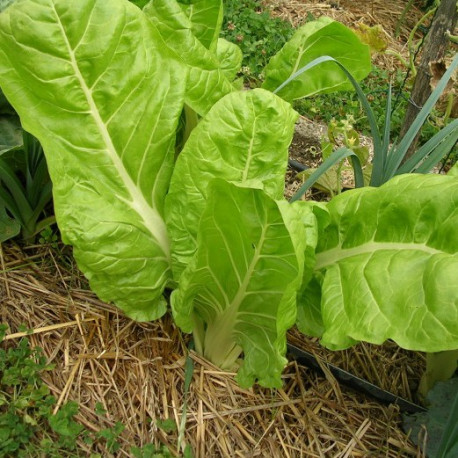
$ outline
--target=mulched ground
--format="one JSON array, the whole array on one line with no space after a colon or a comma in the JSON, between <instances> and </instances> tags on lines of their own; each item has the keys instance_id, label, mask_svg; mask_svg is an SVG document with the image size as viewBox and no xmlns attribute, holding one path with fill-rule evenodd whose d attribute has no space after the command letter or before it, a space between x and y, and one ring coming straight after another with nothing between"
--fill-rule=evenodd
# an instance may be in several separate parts
<instances>
[{"instance_id":1,"label":"mulched ground","mask_svg":"<svg viewBox=\"0 0 458 458\"><path fill-rule=\"evenodd\" d=\"M424 456L402 431L400 425L401 417L397 406L386 406L339 384L329 372L323 377L293 361L288 364L283 376L284 386L282 390L268 390L256 387L247 391L238 387L230 373L223 372L191 352L195 367L187 401L184 436L180 442L176 431L167 433L158 427L157 420L173 419L178 426L183 420L185 362L189 337L181 333L168 315L153 323L135 323L126 318L113 307L98 300L88 289L87 283L75 267L69 248L40 246L24 248L10 242L0 247L0 321L9 325L9 335L1 346L14 345L24 334L17 331L22 324L35 331L29 338L32 344L43 348L46 356L57 367L43 377L58 401L57 409L69 399L81 404L78 419L87 429L95 431L122 422L126 428L121 437L122 447L116 456L128 456L131 445L166 444L178 457L186 444L190 444L196 457L419 457ZM327 352L315 339L306 339L294 329L289 333L289 341L406 399L412 400L425 364L423 354L401 350L391 342L381 346L362 344L342 352ZM350 26L362 21L368 25L383 24L388 37L392 37L404 3L395 0L351 1L321 1L265 0L273 14L287 19L296 25L304 21L310 11L315 17L326 14ZM409 14L398 39L391 38L391 44L398 51L405 52L405 38L422 13L415 9ZM90 446L80 440L79 446L83 456L96 452L104 456L111 456L102 445ZM96 402L101 402L108 414L105 420L95 414ZM394 64L392 57L383 56L376 58L388 67Z\"/></svg>"},{"instance_id":2,"label":"mulched ground","mask_svg":"<svg viewBox=\"0 0 458 458\"><path fill-rule=\"evenodd\" d=\"M294 26L299 26L306 22L309 14L316 18L323 16L328 16L352 28L358 28L359 23L370 27L378 25L382 26L385 38L388 44L388 48L406 56L408 52L406 44L412 29L424 14L414 4L400 22L403 11L407 2L394 0L365 0L361 1L345 0L322 1L318 0L263 0L263 4L270 10L272 15L290 21ZM374 56L374 61L377 65L390 70L399 66L400 62L396 57L383 53Z\"/></svg>"},{"instance_id":3,"label":"mulched ground","mask_svg":"<svg viewBox=\"0 0 458 458\"><path fill-rule=\"evenodd\" d=\"M231 373L223 372L191 352L195 367L189 392L185 434L179 446L177 432L166 433L157 426L157 420L173 419L179 426L183 416L185 359L189 337L181 335L169 316L152 323L135 323L121 315L115 308L100 301L87 288L86 282L79 273L67 251L43 246L23 248L7 243L1 252L0 307L3 322L9 325L10 333L1 346L13 345L26 334L17 331L21 324L35 331L29 338L33 345L42 347L49 362L56 365L54 371L44 373L44 378L58 402L57 409L67 400L78 401L80 408L79 421L90 431L111 427L120 420L126 427L121 437L122 447L117 456L128 456L131 445L141 446L148 443L165 444L179 455L180 448L190 443L196 457L392 457L423 456L401 430L398 406L386 406L339 384L328 371L324 377L291 361L283 374L284 387L280 391L257 388L246 390L237 386ZM425 366L422 354L401 350L392 343L379 347L363 344L342 352L330 352L320 347L318 343L292 330L289 337L290 342L410 400ZM79 447L83 454L98 452L105 456L110 456L101 444L91 447L80 440ZM101 402L108 414L106 419L96 416L96 402Z\"/></svg>"}]
</instances>

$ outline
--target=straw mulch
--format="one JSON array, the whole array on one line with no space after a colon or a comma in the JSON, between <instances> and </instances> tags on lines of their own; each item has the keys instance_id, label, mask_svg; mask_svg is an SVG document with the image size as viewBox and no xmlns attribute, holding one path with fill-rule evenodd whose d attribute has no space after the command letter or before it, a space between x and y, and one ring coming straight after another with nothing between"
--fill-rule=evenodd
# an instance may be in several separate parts
<instances>
[{"instance_id":1,"label":"straw mulch","mask_svg":"<svg viewBox=\"0 0 458 458\"><path fill-rule=\"evenodd\" d=\"M0 255L0 320L9 325L9 334L2 346L14 345L24 334L17 331L24 324L35 332L28 337L33 345L42 347L49 362L55 364L55 369L43 376L58 401L57 409L68 400L77 401L81 407L77 419L89 430L95 431L112 426L120 420L126 427L121 437L122 447L116 456L128 456L131 446L142 446L149 443L165 444L179 457L178 432L166 433L157 426L157 420L171 419L179 426L183 415L185 362L189 337L181 334L168 315L154 323L136 323L126 318L113 307L98 300L87 288L86 282L75 267L68 249L41 247L22 248L10 243L3 245ZM188 396L185 434L181 445L190 444L196 457L394 457L423 456L400 429L400 415L397 407L382 405L338 384L330 373L323 377L293 362L289 363L284 373L284 385L282 390L270 390L257 387L248 390L237 387L232 374L222 372L193 353L194 373ZM308 349L411 400L412 382L416 384L423 365L421 355L400 350L394 345L379 347L360 345L356 349L333 353L320 349L319 345L293 331L290 336L291 341ZM81 441L79 445L82 455L98 452L103 456L111 456L102 444L88 445ZM104 419L95 414L96 402L101 402L108 414Z\"/></svg>"},{"instance_id":2,"label":"straw mulch","mask_svg":"<svg viewBox=\"0 0 458 458\"><path fill-rule=\"evenodd\" d=\"M408 55L407 42L410 33L424 13L414 6L409 11L399 25L399 36L396 38L396 29L407 1L391 0L366 0L362 1L344 0L263 0L263 4L270 10L272 15L289 21L296 27L306 22L309 14L317 18L321 16L328 16L352 28L358 28L359 23L370 27L378 25L383 26L384 37L390 50L398 52L405 57ZM391 70L400 67L400 62L397 58L387 54L376 54L373 59L378 66ZM415 39L420 39L422 35L418 35Z\"/></svg>"}]
</instances>

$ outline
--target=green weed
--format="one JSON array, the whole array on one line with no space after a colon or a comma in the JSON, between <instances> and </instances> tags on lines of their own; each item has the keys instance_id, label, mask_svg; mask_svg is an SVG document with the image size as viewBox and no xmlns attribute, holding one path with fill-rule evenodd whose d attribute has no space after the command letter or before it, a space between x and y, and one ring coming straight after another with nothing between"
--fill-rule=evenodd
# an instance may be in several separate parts
<instances>
[{"instance_id":1,"label":"green weed","mask_svg":"<svg viewBox=\"0 0 458 458\"><path fill-rule=\"evenodd\" d=\"M70 401L60 407L57 413L52 414L57 401L41 377L43 372L53 370L53 365L48 364L41 348L31 348L27 338L22 338L16 346L0 350L0 458L42 456L53 458L87 456L78 446L78 439L82 441L95 451L101 447L110 453L116 453L121 447L120 436L125 428L123 424L117 421L113 427L102 429L96 432L89 431L75 419L80 409L76 402ZM137 458L168 458L172 456L168 449L164 446L158 448L152 444L147 444L143 448L131 447L131 455ZM105 416L106 412L101 403L97 403L95 409L96 415ZM0 343L4 338L7 326L0 324ZM96 458L103 455L91 453L91 458ZM166 420L163 426L170 427Z\"/></svg>"},{"instance_id":2,"label":"green weed","mask_svg":"<svg viewBox=\"0 0 458 458\"><path fill-rule=\"evenodd\" d=\"M133 447L131 450L131 453L134 458L172 458L173 456L167 447L163 446L158 448L153 444L147 444L141 448L137 447Z\"/></svg>"},{"instance_id":3,"label":"green weed","mask_svg":"<svg viewBox=\"0 0 458 458\"><path fill-rule=\"evenodd\" d=\"M50 227L52 226L48 226L41 231L39 235L39 243L43 245L49 245L53 248L57 250L58 249L59 237L56 231L55 231Z\"/></svg>"},{"instance_id":4,"label":"green weed","mask_svg":"<svg viewBox=\"0 0 458 458\"><path fill-rule=\"evenodd\" d=\"M47 364L46 359L39 348L30 348L28 338L20 339L18 346L5 350L0 348L0 457L16 456L21 457L36 455L40 451L45 451L48 456L59 456L60 441L56 442L52 436L52 427L48 420L55 421L52 411L56 401L40 377L41 372L51 370L52 366ZM0 341L4 338L6 326L1 325ZM60 417L67 413L64 407Z\"/></svg>"},{"instance_id":5,"label":"green weed","mask_svg":"<svg viewBox=\"0 0 458 458\"><path fill-rule=\"evenodd\" d=\"M238 45L241 49L243 54L242 73L247 82L262 79L262 70L273 55L277 53L293 34L294 29L290 23L278 18L272 18L268 11L264 10L257 0L228 0L224 2L225 11L221 35L225 39Z\"/></svg>"}]
</instances>

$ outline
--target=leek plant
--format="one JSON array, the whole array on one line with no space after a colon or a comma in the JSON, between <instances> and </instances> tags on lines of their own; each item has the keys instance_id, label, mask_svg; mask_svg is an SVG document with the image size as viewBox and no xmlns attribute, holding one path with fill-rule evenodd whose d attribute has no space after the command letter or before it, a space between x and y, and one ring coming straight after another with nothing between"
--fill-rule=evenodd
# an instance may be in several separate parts
<instances>
[{"instance_id":1,"label":"leek plant","mask_svg":"<svg viewBox=\"0 0 458 458\"><path fill-rule=\"evenodd\" d=\"M314 60L296 72L274 91L276 93L300 75L315 66L328 61L334 62L343 70L355 89L367 116L369 122L374 148L374 157L370 185L378 187L395 176L406 173L429 173L439 161L447 155L456 143L458 139L458 120L452 121L416 151L413 156L403 163L403 161L412 142L423 125L452 75L458 66L458 56L455 57L451 64L426 102L414 122L401 140L392 142L390 137L391 115L391 90L388 91L385 120L382 133L378 128L375 115L367 99L360 86L346 68L332 57L326 56ZM348 156L351 160L355 175L355 187L364 187L361 164L357 155L348 148L339 148L330 155L304 183L296 194L292 197L291 201L299 200L312 185L329 169Z\"/></svg>"}]
</instances>

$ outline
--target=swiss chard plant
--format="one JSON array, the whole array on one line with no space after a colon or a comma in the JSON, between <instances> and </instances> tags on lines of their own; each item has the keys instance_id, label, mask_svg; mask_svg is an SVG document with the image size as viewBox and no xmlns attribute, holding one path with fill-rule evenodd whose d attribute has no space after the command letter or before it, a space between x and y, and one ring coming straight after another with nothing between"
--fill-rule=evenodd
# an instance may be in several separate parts
<instances>
[{"instance_id":1,"label":"swiss chard plant","mask_svg":"<svg viewBox=\"0 0 458 458\"><path fill-rule=\"evenodd\" d=\"M201 0L197 1L175 0L153 0L142 10L155 25L169 49L170 53L188 69L188 77L185 103L200 115L204 115L220 98L238 87L240 82L233 80L240 69L242 55L240 50L236 45L218 37L221 28L223 0ZM326 17L322 17L299 28L292 37L272 59L264 69L265 77L262 87L267 90L272 91L288 78L295 74L297 70L320 56L326 55L336 59L343 65L348 66L350 73L357 81L367 76L371 68L369 47L361 42L353 32L340 23ZM324 62L321 68L315 68L295 78L291 84L279 93L280 97L288 101L323 93L352 88L343 70L329 62ZM203 38L201 30L206 30Z\"/></svg>"},{"instance_id":2,"label":"swiss chard plant","mask_svg":"<svg viewBox=\"0 0 458 458\"><path fill-rule=\"evenodd\" d=\"M171 309L179 327L194 334L196 349L225 369L238 368L238 381L243 385L280 386L286 346L286 330L298 320L303 330L321 335L328 346L347 346L360 339L379 342L390 337L409 349L417 346L434 351L458 346L456 285L449 277L457 265L456 233L450 229L457 220L458 183L454 177L403 176L379 188L345 192L327 205L301 201L291 204L283 199L284 177L296 114L287 101L337 84L346 77L336 66L314 74L282 94L286 100L270 92L275 81L294 73L296 67L314 58L312 43L354 46L355 68L370 68L359 43L348 37L352 32L326 19L293 37L298 53L288 43L266 70L265 88L242 92L233 84L238 52L218 40L222 2L215 0L176 2L155 0L142 10L125 0L18 0L0 15L0 87L20 116L25 129L41 140L53 183L55 214L64 242L74 246L74 256L95 292L104 300L113 302L135 320L154 320L168 310L163 291L171 289ZM389 284L393 291L368 302L365 314L347 313L347 294L353 283L362 303L376 286ZM387 323L378 319L396 313L389 331L384 332ZM415 328L403 335L397 331L402 326ZM353 332L360 322L368 332ZM329 46L318 49L318 54L331 52ZM364 289L365 276L372 273L368 287ZM446 289L437 287L442 278ZM286 65L291 54L296 60ZM420 202L428 207L421 213Z\"/></svg>"},{"instance_id":3,"label":"swiss chard plant","mask_svg":"<svg viewBox=\"0 0 458 458\"><path fill-rule=\"evenodd\" d=\"M446 176L409 174L394 178L379 188L367 187L344 193L331 200L326 206L328 217L320 226L312 279L303 292L300 301L298 325L306 334L321 336L323 344L332 349L344 349L359 341L366 341L379 344L391 338L404 348L432 352L457 349L457 305L458 291L456 281L458 254L458 234L455 228L458 223L458 179Z\"/></svg>"}]
</instances>

